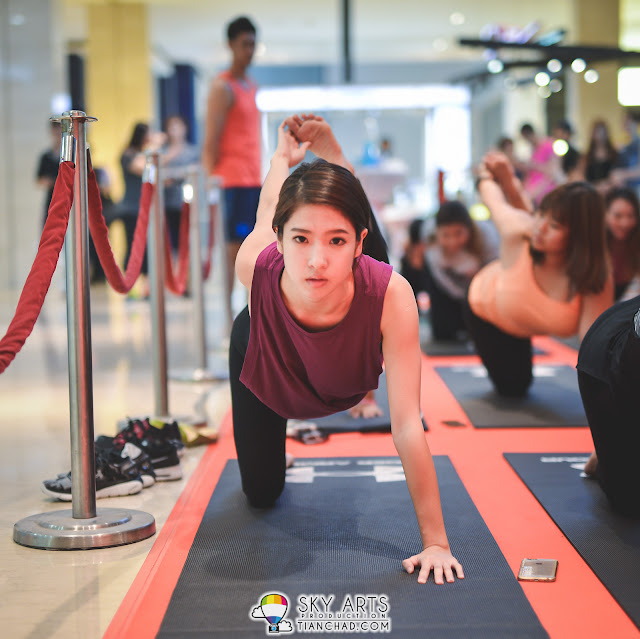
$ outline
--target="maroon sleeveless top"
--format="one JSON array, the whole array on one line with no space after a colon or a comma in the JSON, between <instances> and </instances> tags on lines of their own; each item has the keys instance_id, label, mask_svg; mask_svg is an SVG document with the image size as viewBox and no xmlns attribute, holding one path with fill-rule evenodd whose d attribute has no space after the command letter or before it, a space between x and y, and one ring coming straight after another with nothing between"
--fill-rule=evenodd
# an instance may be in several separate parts
<instances>
[{"instance_id":1,"label":"maroon sleeveless top","mask_svg":"<svg viewBox=\"0 0 640 639\"><path fill-rule=\"evenodd\" d=\"M339 324L326 331L310 332L301 327L289 313L282 298L279 285L284 266L283 258L274 242L262 251L257 260L252 281L251 302L250 337L240 380L261 401L284 418L306 419L321 417L350 408L363 399L367 392L378 387L378 378L382 371L382 338L380 326L385 294L393 268L366 255L358 256L354 265L355 293L350 309Z\"/></svg>"}]
</instances>

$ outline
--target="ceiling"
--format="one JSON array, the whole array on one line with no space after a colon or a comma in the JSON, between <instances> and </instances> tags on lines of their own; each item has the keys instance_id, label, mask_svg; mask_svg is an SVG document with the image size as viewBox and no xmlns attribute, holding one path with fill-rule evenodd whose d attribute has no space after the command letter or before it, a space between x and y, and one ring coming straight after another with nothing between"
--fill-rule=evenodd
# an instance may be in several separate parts
<instances>
[{"instance_id":1,"label":"ceiling","mask_svg":"<svg viewBox=\"0 0 640 639\"><path fill-rule=\"evenodd\" d=\"M351 0L351 57L354 64L399 63L477 60L482 58L482 50L461 47L456 43L460 37L478 37L487 25L494 24L519 28L538 21L542 33L559 28L567 29L565 44L576 42L572 29L574 4L581 0L494 0L484 3L473 0L453 0L446 2L418 0ZM241 3L242 13L252 18L258 27L259 47L255 61L256 65L277 65L338 64L342 59L342 0L245 0ZM224 31L226 22L239 14L236 0L149 0L150 35L155 59L159 64L176 62L189 63L204 71L217 69L228 60ZM63 0L64 37L69 41L80 43L86 39L86 5L103 4L112 0ZM640 0L621 0L621 47L640 49Z\"/></svg>"}]
</instances>

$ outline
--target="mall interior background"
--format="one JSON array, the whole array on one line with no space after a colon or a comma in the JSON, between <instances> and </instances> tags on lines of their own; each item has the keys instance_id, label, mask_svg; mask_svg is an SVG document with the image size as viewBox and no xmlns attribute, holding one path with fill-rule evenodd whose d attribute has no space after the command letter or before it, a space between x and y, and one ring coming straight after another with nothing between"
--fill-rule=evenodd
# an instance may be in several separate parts
<instances>
[{"instance_id":1,"label":"mall interior background","mask_svg":"<svg viewBox=\"0 0 640 639\"><path fill-rule=\"evenodd\" d=\"M94 161L109 170L116 198L121 192L118 158L136 121L145 120L159 127L163 115L178 109L192 119L194 140L201 141L206 95L211 78L229 62L224 32L225 22L239 14L249 15L258 26L258 47L251 71L264 93L265 159L278 121L291 103L279 91L298 89L301 107L317 108L305 90L345 88L359 99L356 107L342 108L339 101L320 112L330 117L348 155L357 163L368 140L385 136L392 140L394 154L405 163L407 180L434 196L435 171L439 168L468 177L473 162L504 133L514 137L525 120L546 133L556 120L565 117L576 127L576 145L583 149L591 122L597 115L607 118L617 143L623 143L622 108L617 100L618 62L598 63L599 81L591 85L569 70L562 74L563 89L547 98L540 97L531 69L486 77L487 58L484 50L458 46L459 38L478 38L497 24L523 30L536 23L540 34L565 29L563 44L596 44L640 51L640 0L526 0L516 4L509 0L436 2L421 0L327 0L321 3L286 0L233 2L229 0L151 0L144 2L97 0L0 0L0 291L11 301L23 284L39 241L43 193L34 185L37 157L48 145L48 118L69 107L72 88L76 93L73 106L100 120L88 130ZM345 82L345 5L349 5L349 82ZM392 106L382 107L373 95L372 90L382 90ZM428 91L413 104L400 91ZM442 88L448 98L432 92Z\"/></svg>"}]
</instances>

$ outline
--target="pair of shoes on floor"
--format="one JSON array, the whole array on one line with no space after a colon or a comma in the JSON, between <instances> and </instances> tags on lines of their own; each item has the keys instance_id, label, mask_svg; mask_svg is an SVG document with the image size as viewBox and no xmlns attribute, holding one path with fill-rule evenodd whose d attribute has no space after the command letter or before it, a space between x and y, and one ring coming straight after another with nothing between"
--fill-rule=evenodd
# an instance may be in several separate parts
<instances>
[{"instance_id":1,"label":"pair of shoes on floor","mask_svg":"<svg viewBox=\"0 0 640 639\"><path fill-rule=\"evenodd\" d=\"M127 427L114 437L102 436L98 437L95 443L96 498L123 496L136 494L158 482L182 479L182 471L179 457L184 448L177 423L164 424L162 428L154 427L146 420L129 420ZM54 479L44 481L42 487L43 493L63 501L71 501L71 472L60 474Z\"/></svg>"},{"instance_id":2,"label":"pair of shoes on floor","mask_svg":"<svg viewBox=\"0 0 640 639\"><path fill-rule=\"evenodd\" d=\"M155 472L157 481L168 481L182 479L182 470L180 464L180 457L184 454L185 448L177 422L160 422L161 427L153 426L147 418L142 420L128 420L128 425L114 437L100 436L96 439L96 448L108 449L112 447L122 451L126 443L131 443L142 450L149 458Z\"/></svg>"}]
</instances>

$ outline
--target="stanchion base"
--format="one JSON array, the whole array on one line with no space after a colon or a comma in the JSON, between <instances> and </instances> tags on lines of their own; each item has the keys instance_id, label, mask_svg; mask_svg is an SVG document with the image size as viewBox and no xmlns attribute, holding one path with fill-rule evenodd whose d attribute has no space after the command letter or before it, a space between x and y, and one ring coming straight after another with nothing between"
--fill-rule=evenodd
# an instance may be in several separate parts
<instances>
[{"instance_id":1,"label":"stanchion base","mask_svg":"<svg viewBox=\"0 0 640 639\"><path fill-rule=\"evenodd\" d=\"M97 510L96 517L85 519L73 518L71 509L38 514L25 518L14 524L13 539L18 544L34 548L50 550L85 550L123 545L137 542L152 536L156 531L154 516L145 512L126 509L106 508Z\"/></svg>"},{"instance_id":2,"label":"stanchion base","mask_svg":"<svg viewBox=\"0 0 640 639\"><path fill-rule=\"evenodd\" d=\"M189 370L169 372L168 378L173 381L188 383L205 383L220 381L225 381L229 379L229 373L226 365L212 371L208 369L198 368L194 370Z\"/></svg>"}]
</instances>

